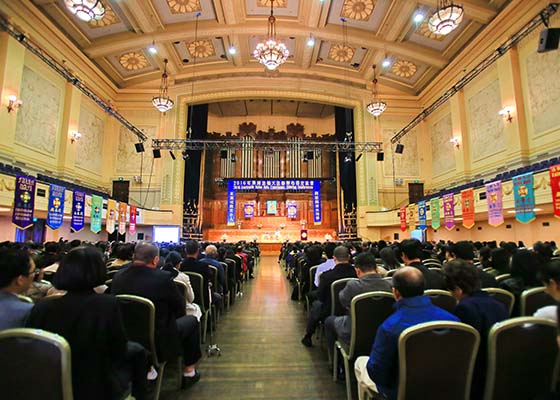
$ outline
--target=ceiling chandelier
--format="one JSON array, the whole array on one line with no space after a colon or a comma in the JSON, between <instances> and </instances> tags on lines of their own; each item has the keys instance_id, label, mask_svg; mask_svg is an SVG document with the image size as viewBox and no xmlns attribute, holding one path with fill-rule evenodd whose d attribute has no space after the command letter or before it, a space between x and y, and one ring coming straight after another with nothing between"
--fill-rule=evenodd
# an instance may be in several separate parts
<instances>
[{"instance_id":1,"label":"ceiling chandelier","mask_svg":"<svg viewBox=\"0 0 560 400\"><path fill-rule=\"evenodd\" d=\"M277 41L276 36L275 18L273 14L273 6L274 0L271 0L271 11L268 20L268 34L266 39L259 43L257 45L253 53L254 57L269 70L273 71L276 69L286 61L289 55L289 51L284 43Z\"/></svg>"},{"instance_id":2,"label":"ceiling chandelier","mask_svg":"<svg viewBox=\"0 0 560 400\"><path fill-rule=\"evenodd\" d=\"M159 111L164 113L172 109L175 103L169 98L168 93L168 84L167 80L168 76L166 72L166 69L168 61L167 59L164 59L164 70L162 75L161 82L159 90L159 95L152 98L152 103Z\"/></svg>"},{"instance_id":3,"label":"ceiling chandelier","mask_svg":"<svg viewBox=\"0 0 560 400\"><path fill-rule=\"evenodd\" d=\"M428 25L431 32L440 35L446 35L458 27L461 22L462 22L464 13L463 11L463 7L459 5L455 5L452 0L438 0L438 4L436 12L429 18Z\"/></svg>"},{"instance_id":4,"label":"ceiling chandelier","mask_svg":"<svg viewBox=\"0 0 560 400\"><path fill-rule=\"evenodd\" d=\"M69 11L82 21L89 22L93 20L98 20L102 19L105 15L105 8L100 0L65 0L65 4Z\"/></svg>"},{"instance_id":5,"label":"ceiling chandelier","mask_svg":"<svg viewBox=\"0 0 560 400\"><path fill-rule=\"evenodd\" d=\"M377 84L376 65L373 65L374 76L373 81L373 97L372 102L368 104L366 108L368 112L374 116L374 117L378 117L385 111L387 107L387 103L378 99Z\"/></svg>"}]
</instances>

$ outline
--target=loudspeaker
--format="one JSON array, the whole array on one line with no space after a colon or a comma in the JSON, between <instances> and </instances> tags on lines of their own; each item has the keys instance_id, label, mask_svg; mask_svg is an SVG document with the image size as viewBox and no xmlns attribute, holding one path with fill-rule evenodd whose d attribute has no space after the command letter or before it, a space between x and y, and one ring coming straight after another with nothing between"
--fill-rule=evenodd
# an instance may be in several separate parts
<instances>
[{"instance_id":1,"label":"loudspeaker","mask_svg":"<svg viewBox=\"0 0 560 400\"><path fill-rule=\"evenodd\" d=\"M540 53L558 49L560 40L560 28L550 28L544 30L540 32L539 42L537 51Z\"/></svg>"},{"instance_id":2,"label":"loudspeaker","mask_svg":"<svg viewBox=\"0 0 560 400\"><path fill-rule=\"evenodd\" d=\"M384 153L382 152L378 152L377 155L377 161L383 161L384 159Z\"/></svg>"},{"instance_id":3,"label":"loudspeaker","mask_svg":"<svg viewBox=\"0 0 560 400\"><path fill-rule=\"evenodd\" d=\"M314 151L307 151L307 159L310 160L314 159Z\"/></svg>"},{"instance_id":4,"label":"loudspeaker","mask_svg":"<svg viewBox=\"0 0 560 400\"><path fill-rule=\"evenodd\" d=\"M395 153L402 154L404 149L404 145L399 143L396 146Z\"/></svg>"},{"instance_id":5,"label":"loudspeaker","mask_svg":"<svg viewBox=\"0 0 560 400\"><path fill-rule=\"evenodd\" d=\"M159 158L161 158L161 150L159 149L153 149L153 155L154 159Z\"/></svg>"},{"instance_id":6,"label":"loudspeaker","mask_svg":"<svg viewBox=\"0 0 560 400\"><path fill-rule=\"evenodd\" d=\"M144 146L142 142L138 142L140 143L135 143L135 148L137 153L140 153L145 151Z\"/></svg>"},{"instance_id":7,"label":"loudspeaker","mask_svg":"<svg viewBox=\"0 0 560 400\"><path fill-rule=\"evenodd\" d=\"M220 153L220 158L223 159L227 159L227 150L221 150Z\"/></svg>"}]
</instances>

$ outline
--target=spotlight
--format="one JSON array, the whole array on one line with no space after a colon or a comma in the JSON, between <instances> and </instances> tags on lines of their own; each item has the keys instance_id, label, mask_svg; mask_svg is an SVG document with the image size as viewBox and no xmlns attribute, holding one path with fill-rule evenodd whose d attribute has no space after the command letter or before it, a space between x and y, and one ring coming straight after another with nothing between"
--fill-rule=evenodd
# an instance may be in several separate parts
<instances>
[{"instance_id":1,"label":"spotlight","mask_svg":"<svg viewBox=\"0 0 560 400\"><path fill-rule=\"evenodd\" d=\"M144 146L142 142L137 142L139 143L135 143L135 148L137 153L141 153L145 151Z\"/></svg>"},{"instance_id":2,"label":"spotlight","mask_svg":"<svg viewBox=\"0 0 560 400\"><path fill-rule=\"evenodd\" d=\"M413 21L417 24L419 24L423 21L425 17L423 13L421 11L417 11L414 15L413 17Z\"/></svg>"},{"instance_id":3,"label":"spotlight","mask_svg":"<svg viewBox=\"0 0 560 400\"><path fill-rule=\"evenodd\" d=\"M153 155L154 159L159 158L161 158L161 150L159 149L153 149Z\"/></svg>"},{"instance_id":4,"label":"spotlight","mask_svg":"<svg viewBox=\"0 0 560 400\"><path fill-rule=\"evenodd\" d=\"M404 145L399 143L397 145L396 144L395 153L402 154L404 149Z\"/></svg>"},{"instance_id":5,"label":"spotlight","mask_svg":"<svg viewBox=\"0 0 560 400\"><path fill-rule=\"evenodd\" d=\"M315 41L314 37L310 34L309 38L307 40L307 46L309 47L313 47L315 45Z\"/></svg>"},{"instance_id":6,"label":"spotlight","mask_svg":"<svg viewBox=\"0 0 560 400\"><path fill-rule=\"evenodd\" d=\"M176 157L172 151L169 151L170 155L173 160L176 160Z\"/></svg>"},{"instance_id":7,"label":"spotlight","mask_svg":"<svg viewBox=\"0 0 560 400\"><path fill-rule=\"evenodd\" d=\"M363 153L360 153L356 158L356 162L358 162L361 158L363 155Z\"/></svg>"},{"instance_id":8,"label":"spotlight","mask_svg":"<svg viewBox=\"0 0 560 400\"><path fill-rule=\"evenodd\" d=\"M384 153L382 152L378 152L377 155L377 161L383 161L384 159Z\"/></svg>"},{"instance_id":9,"label":"spotlight","mask_svg":"<svg viewBox=\"0 0 560 400\"><path fill-rule=\"evenodd\" d=\"M157 54L158 51L155 45L155 42L154 42L150 45L149 45L147 49L149 53L153 55Z\"/></svg>"},{"instance_id":10,"label":"spotlight","mask_svg":"<svg viewBox=\"0 0 560 400\"><path fill-rule=\"evenodd\" d=\"M231 55L235 55L237 52L236 48L234 47L236 46L231 45L228 49L228 53Z\"/></svg>"}]
</instances>

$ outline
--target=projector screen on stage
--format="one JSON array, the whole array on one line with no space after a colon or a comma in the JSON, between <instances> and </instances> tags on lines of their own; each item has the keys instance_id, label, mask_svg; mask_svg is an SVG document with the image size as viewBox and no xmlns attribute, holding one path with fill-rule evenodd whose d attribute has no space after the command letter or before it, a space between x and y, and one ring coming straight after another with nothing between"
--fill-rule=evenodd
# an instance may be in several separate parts
<instances>
[{"instance_id":1,"label":"projector screen on stage","mask_svg":"<svg viewBox=\"0 0 560 400\"><path fill-rule=\"evenodd\" d=\"M276 215L277 213L277 201L275 200L267 200L266 204L267 206L267 214Z\"/></svg>"},{"instance_id":2,"label":"projector screen on stage","mask_svg":"<svg viewBox=\"0 0 560 400\"><path fill-rule=\"evenodd\" d=\"M153 237L154 242L169 242L178 243L180 236L180 227L176 226L153 226Z\"/></svg>"}]
</instances>

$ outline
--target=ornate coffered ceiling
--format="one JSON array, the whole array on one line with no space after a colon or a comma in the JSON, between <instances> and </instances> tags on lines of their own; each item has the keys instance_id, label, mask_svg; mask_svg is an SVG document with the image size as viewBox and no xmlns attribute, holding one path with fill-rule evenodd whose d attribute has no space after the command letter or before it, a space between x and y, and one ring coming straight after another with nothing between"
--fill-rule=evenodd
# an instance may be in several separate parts
<instances>
[{"instance_id":1,"label":"ornate coffered ceiling","mask_svg":"<svg viewBox=\"0 0 560 400\"><path fill-rule=\"evenodd\" d=\"M82 22L67 11L63 0L31 0L25 2L27 8L37 8L44 18L48 18L68 37L120 88L158 88L163 59L168 58L171 81L186 82L190 79L206 79L229 77L244 79L267 76L263 67L254 60L251 54L256 43L265 37L271 0L102 0L107 10L105 17L93 23ZM416 95L445 68L469 41L491 21L510 0L461 0L466 15L459 29L444 37L435 36L428 30L425 22L419 24L413 23L413 15L419 8L429 15L436 8L437 0L274 0L274 13L277 18L277 37L287 44L291 56L277 74L297 78L348 82L365 87L372 82L372 64L377 64L381 88L390 86L393 91ZM149 54L147 47L154 42L158 54ZM391 64L381 69L381 61L389 57ZM316 40L313 46L306 45L310 35ZM195 27L198 11L198 35L195 42ZM237 49L235 55L227 52L231 45Z\"/></svg>"}]
</instances>

